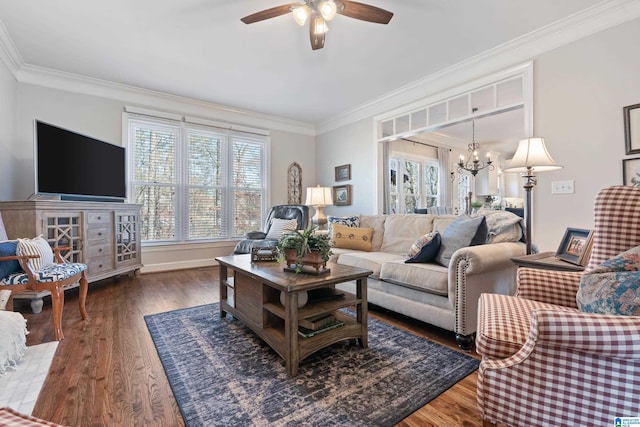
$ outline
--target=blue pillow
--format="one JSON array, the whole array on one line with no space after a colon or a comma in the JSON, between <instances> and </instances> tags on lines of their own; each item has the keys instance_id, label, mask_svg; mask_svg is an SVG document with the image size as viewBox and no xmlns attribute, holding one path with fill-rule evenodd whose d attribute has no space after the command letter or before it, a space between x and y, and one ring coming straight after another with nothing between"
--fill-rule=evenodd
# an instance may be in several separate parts
<instances>
[{"instance_id":1,"label":"blue pillow","mask_svg":"<svg viewBox=\"0 0 640 427\"><path fill-rule=\"evenodd\" d=\"M422 243L422 245L418 252L413 256L406 260L405 263L427 263L433 261L438 253L440 248L441 240L440 234L436 231L429 240L425 241L421 240L424 238L419 239L414 245Z\"/></svg>"},{"instance_id":2,"label":"blue pillow","mask_svg":"<svg viewBox=\"0 0 640 427\"><path fill-rule=\"evenodd\" d=\"M0 261L0 279L4 278L13 273L21 271L21 266L17 260L12 260L8 261ZM0 257L9 256L16 256L17 241L7 241L0 243Z\"/></svg>"}]
</instances>

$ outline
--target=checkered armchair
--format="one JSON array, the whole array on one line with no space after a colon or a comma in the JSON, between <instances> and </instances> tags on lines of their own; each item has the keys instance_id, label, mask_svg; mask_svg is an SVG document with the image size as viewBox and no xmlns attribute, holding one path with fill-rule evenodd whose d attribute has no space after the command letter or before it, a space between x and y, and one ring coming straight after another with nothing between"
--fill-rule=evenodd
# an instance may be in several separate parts
<instances>
[{"instance_id":1,"label":"checkered armchair","mask_svg":"<svg viewBox=\"0 0 640 427\"><path fill-rule=\"evenodd\" d=\"M624 316L583 313L577 308L576 297L582 273L549 271L520 267L517 277L518 290L515 296L484 294L480 297L476 350L482 357L478 378L477 400L484 425L525 426L550 426L563 425L598 426L613 425L616 417L636 417L640 412L640 316ZM600 191L595 200L594 243L593 250L585 272L629 249L640 245L640 188L613 186Z\"/></svg>"}]
</instances>

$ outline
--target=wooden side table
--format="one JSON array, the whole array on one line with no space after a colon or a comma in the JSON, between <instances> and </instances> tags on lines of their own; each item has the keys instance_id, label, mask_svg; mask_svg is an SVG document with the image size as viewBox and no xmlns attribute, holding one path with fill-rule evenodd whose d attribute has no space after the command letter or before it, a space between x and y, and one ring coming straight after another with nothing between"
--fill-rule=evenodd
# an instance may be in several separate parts
<instances>
[{"instance_id":1,"label":"wooden side table","mask_svg":"<svg viewBox=\"0 0 640 427\"><path fill-rule=\"evenodd\" d=\"M512 258L510 259L519 267L526 267L547 270L561 271L580 272L584 270L585 266L576 265L555 257L555 252L542 252L542 253L526 255Z\"/></svg>"}]
</instances>

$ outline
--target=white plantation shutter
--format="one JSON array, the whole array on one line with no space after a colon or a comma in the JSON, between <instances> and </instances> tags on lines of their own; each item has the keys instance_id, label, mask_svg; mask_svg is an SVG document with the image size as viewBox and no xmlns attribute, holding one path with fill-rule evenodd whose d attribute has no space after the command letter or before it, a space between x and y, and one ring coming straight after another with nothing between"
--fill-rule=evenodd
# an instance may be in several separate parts
<instances>
[{"instance_id":1,"label":"white plantation shutter","mask_svg":"<svg viewBox=\"0 0 640 427\"><path fill-rule=\"evenodd\" d=\"M134 177L132 186L134 202L142 205L142 235L144 240L159 241L176 239L176 203L177 181L176 170L177 166L176 159L177 144L180 132L179 127L136 121L131 121L129 128L129 146L134 150L128 150L128 155L133 158L133 173L128 175Z\"/></svg>"},{"instance_id":2,"label":"white plantation shutter","mask_svg":"<svg viewBox=\"0 0 640 427\"><path fill-rule=\"evenodd\" d=\"M232 137L232 143L233 147L232 152L233 160L232 188L235 211L233 233L234 237L239 237L252 230L259 230L263 227L261 214L264 197L263 191L264 161L264 145L252 139L239 137Z\"/></svg>"},{"instance_id":3,"label":"white plantation shutter","mask_svg":"<svg viewBox=\"0 0 640 427\"><path fill-rule=\"evenodd\" d=\"M165 120L157 120L135 116L129 119L129 136L130 176L134 201L143 205L143 241L188 241L226 239L240 237L249 231L262 229L267 195L266 191L266 152L267 136L248 134L199 125Z\"/></svg>"}]
</instances>

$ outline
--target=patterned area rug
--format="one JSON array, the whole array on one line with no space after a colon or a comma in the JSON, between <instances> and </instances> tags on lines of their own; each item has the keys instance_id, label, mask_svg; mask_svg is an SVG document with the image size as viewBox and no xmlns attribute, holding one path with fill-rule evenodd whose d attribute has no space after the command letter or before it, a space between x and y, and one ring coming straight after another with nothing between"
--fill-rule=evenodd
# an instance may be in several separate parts
<instances>
[{"instance_id":1,"label":"patterned area rug","mask_svg":"<svg viewBox=\"0 0 640 427\"><path fill-rule=\"evenodd\" d=\"M256 335L232 316L220 321L218 303L146 316L146 322L187 426L363 426L392 426L442 393L478 368L479 363L476 359L398 329L375 319L369 318L369 349L362 349L352 340L339 343L318 352L302 361L298 376L292 379L287 377L283 360Z\"/></svg>"}]
</instances>

